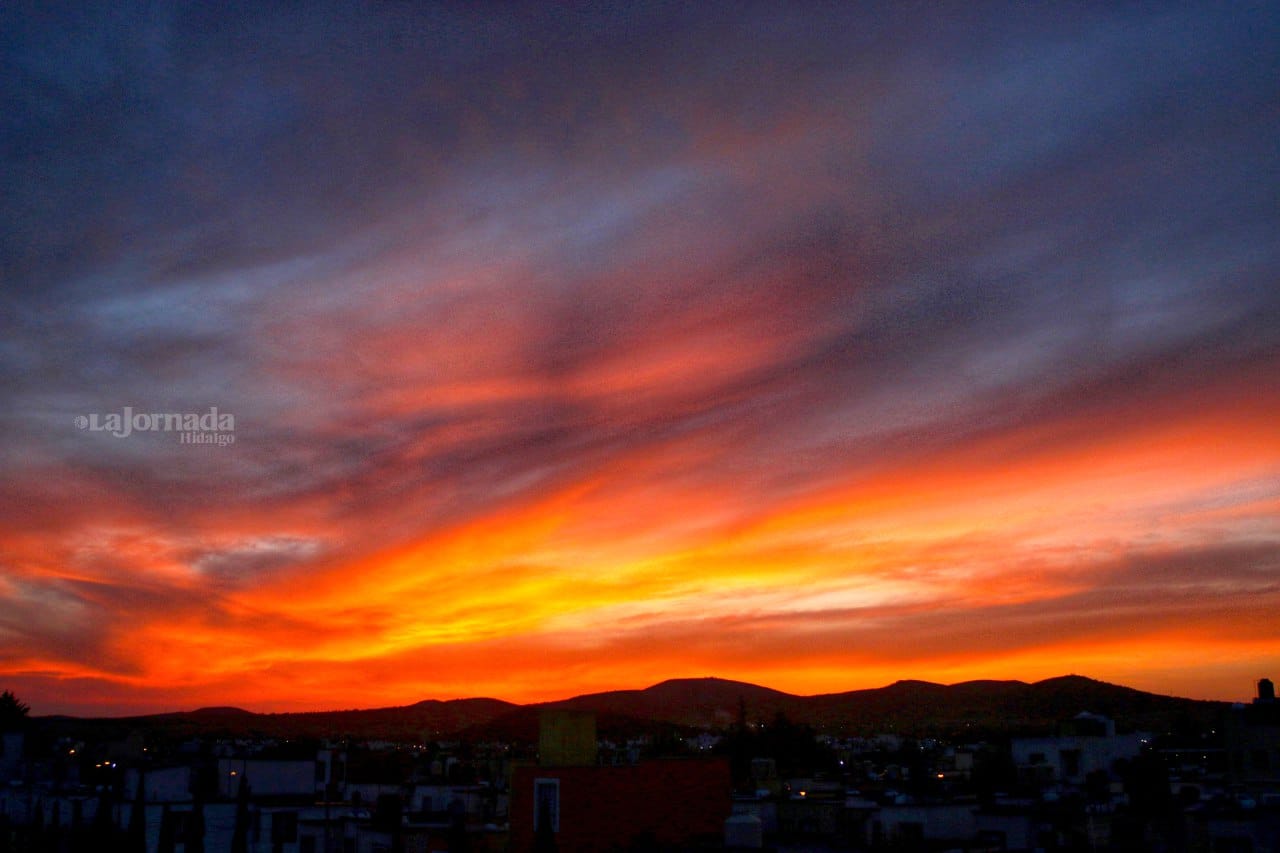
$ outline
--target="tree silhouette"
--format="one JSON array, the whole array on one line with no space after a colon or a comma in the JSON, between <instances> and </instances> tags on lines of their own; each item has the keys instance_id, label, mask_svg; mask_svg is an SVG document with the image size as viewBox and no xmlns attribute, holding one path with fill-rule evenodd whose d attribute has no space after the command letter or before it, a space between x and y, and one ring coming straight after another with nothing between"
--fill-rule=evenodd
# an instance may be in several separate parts
<instances>
[{"instance_id":1,"label":"tree silhouette","mask_svg":"<svg viewBox=\"0 0 1280 853\"><path fill-rule=\"evenodd\" d=\"M1121 759L1116 762L1115 769L1123 782L1128 804L1113 819L1113 838L1121 849L1138 849L1146 844L1153 834L1167 836L1181 816L1174 804L1167 768L1159 756L1151 753L1144 753L1132 759Z\"/></svg>"},{"instance_id":2,"label":"tree silhouette","mask_svg":"<svg viewBox=\"0 0 1280 853\"><path fill-rule=\"evenodd\" d=\"M752 788L751 769L752 759L772 758L780 776L795 775L830 769L835 766L835 755L819 743L812 727L792 722L780 709L770 724L755 728L749 727L745 721L745 703L739 703L739 722L717 746L717 752L729 755L735 787L743 792Z\"/></svg>"},{"instance_id":3,"label":"tree silhouette","mask_svg":"<svg viewBox=\"0 0 1280 853\"><path fill-rule=\"evenodd\" d=\"M10 731L25 725L30 709L29 705L21 701L9 689L0 694L0 730Z\"/></svg>"}]
</instances>

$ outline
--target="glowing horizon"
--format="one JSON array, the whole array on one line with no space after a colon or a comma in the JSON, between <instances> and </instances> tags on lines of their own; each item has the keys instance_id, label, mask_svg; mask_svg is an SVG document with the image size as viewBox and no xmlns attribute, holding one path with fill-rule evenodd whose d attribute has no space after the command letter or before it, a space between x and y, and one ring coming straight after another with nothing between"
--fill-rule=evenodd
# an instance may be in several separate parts
<instances>
[{"instance_id":1,"label":"glowing horizon","mask_svg":"<svg viewBox=\"0 0 1280 853\"><path fill-rule=\"evenodd\" d=\"M1263 10L956 9L931 18L891 9L524 9L506 18L440 7L229 11L124 6L28 20L6 11L6 177L16 199L0 227L0 376L0 682L42 714L133 714L231 704L257 711L328 710L483 696L523 703L710 675L807 695L879 687L897 680L1040 679L1071 673L1186 698L1248 700L1256 679L1280 674L1280 225L1270 181L1279 126L1271 95L1280 17ZM119 437L75 422L129 406L140 412L230 413L234 444L195 447L160 429Z\"/></svg>"}]
</instances>

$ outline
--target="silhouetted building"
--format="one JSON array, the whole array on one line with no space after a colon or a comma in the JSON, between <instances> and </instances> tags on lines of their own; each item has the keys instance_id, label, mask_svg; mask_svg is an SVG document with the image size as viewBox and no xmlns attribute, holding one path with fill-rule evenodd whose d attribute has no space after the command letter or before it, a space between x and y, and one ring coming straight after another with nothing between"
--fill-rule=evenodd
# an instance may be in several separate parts
<instances>
[{"instance_id":1,"label":"silhouetted building","mask_svg":"<svg viewBox=\"0 0 1280 853\"><path fill-rule=\"evenodd\" d=\"M724 830L724 843L727 848L740 849L763 849L763 832L761 818L755 815L747 814L734 814L726 820Z\"/></svg>"},{"instance_id":2,"label":"silhouetted building","mask_svg":"<svg viewBox=\"0 0 1280 853\"><path fill-rule=\"evenodd\" d=\"M546 767L593 765L597 763L598 752L595 714L590 712L555 709L544 709L540 715L539 740L539 765Z\"/></svg>"},{"instance_id":3,"label":"silhouetted building","mask_svg":"<svg viewBox=\"0 0 1280 853\"><path fill-rule=\"evenodd\" d=\"M25 743L25 734L20 731L8 731L0 733L0 783L22 779Z\"/></svg>"},{"instance_id":4,"label":"silhouetted building","mask_svg":"<svg viewBox=\"0 0 1280 853\"><path fill-rule=\"evenodd\" d=\"M1097 715L1082 713L1063 725L1061 735L1057 737L1015 738L1011 743L1013 759L1022 781L1032 783L1067 783L1081 786L1089 774L1096 771L1110 771L1116 760L1136 757L1141 751L1144 736L1139 734L1117 735L1113 720Z\"/></svg>"},{"instance_id":5,"label":"silhouetted building","mask_svg":"<svg viewBox=\"0 0 1280 853\"><path fill-rule=\"evenodd\" d=\"M583 743L588 730L594 740L594 715L555 713L543 715L540 736L540 763L514 767L510 795L510 852L519 853L536 850L539 839L553 838L555 848L566 853L603 853L646 845L667 849L704 841L719 843L731 810L732 781L728 761L721 758L686 758L643 761L633 765L595 765L595 750Z\"/></svg>"},{"instance_id":6,"label":"silhouetted building","mask_svg":"<svg viewBox=\"0 0 1280 853\"><path fill-rule=\"evenodd\" d=\"M919 849L948 842L957 844L974 837L977 831L976 806L972 803L939 802L894 804L882 806L870 823L871 841L875 846L886 841L900 849Z\"/></svg>"},{"instance_id":7,"label":"silhouetted building","mask_svg":"<svg viewBox=\"0 0 1280 853\"><path fill-rule=\"evenodd\" d=\"M313 797L318 790L323 790L323 767L317 769L317 761L313 759L297 760L281 760L250 758L221 758L217 766L218 794L225 798L233 798L236 794L242 775L248 777L255 796L280 796Z\"/></svg>"},{"instance_id":8,"label":"silhouetted building","mask_svg":"<svg viewBox=\"0 0 1280 853\"><path fill-rule=\"evenodd\" d=\"M1233 782L1261 789L1273 789L1280 784L1280 703L1276 702L1273 683L1265 678L1258 681L1258 695L1252 704L1234 706L1228 715L1226 731L1226 745L1230 775Z\"/></svg>"}]
</instances>

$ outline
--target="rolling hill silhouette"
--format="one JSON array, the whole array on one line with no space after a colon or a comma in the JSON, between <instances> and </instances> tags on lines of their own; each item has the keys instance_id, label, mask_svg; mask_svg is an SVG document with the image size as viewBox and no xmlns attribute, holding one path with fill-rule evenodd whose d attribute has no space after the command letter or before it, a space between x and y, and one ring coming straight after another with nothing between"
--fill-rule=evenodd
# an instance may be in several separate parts
<instances>
[{"instance_id":1,"label":"rolling hill silhouette","mask_svg":"<svg viewBox=\"0 0 1280 853\"><path fill-rule=\"evenodd\" d=\"M174 734L261 735L280 737L343 737L404 741L455 738L530 742L536 739L538 717L545 707L596 711L602 736L629 736L662 725L718 730L730 729L743 711L749 723L770 722L777 714L830 733L863 734L890 731L911 734L956 734L1044 730L1083 711L1111 716L1123 727L1167 731L1185 723L1211 723L1227 704L1165 696L1073 675L1031 683L1016 681L971 681L950 685L904 680L879 688L801 697L749 683L716 678L670 679L643 689L593 693L545 703L518 705L491 698L427 700L406 706L361 710L260 714L233 707L204 708L191 712L97 721L104 724L161 727Z\"/></svg>"}]
</instances>

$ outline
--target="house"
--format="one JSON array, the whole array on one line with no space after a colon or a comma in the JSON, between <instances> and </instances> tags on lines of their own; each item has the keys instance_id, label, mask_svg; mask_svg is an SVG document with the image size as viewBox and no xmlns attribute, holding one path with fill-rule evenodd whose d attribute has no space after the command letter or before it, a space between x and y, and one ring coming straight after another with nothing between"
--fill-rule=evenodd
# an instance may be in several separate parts
<instances>
[{"instance_id":1,"label":"house","mask_svg":"<svg viewBox=\"0 0 1280 853\"><path fill-rule=\"evenodd\" d=\"M873 846L886 842L893 844L919 847L927 843L946 842L961 842L974 838L978 832L974 803L958 802L948 803L906 803L882 805L869 824L870 836L868 840Z\"/></svg>"},{"instance_id":2,"label":"house","mask_svg":"<svg viewBox=\"0 0 1280 853\"><path fill-rule=\"evenodd\" d=\"M1228 715L1225 735L1229 770L1231 781L1254 791L1280 791L1280 703L1276 699L1273 681L1263 678L1258 683L1258 694L1252 704L1234 706Z\"/></svg>"},{"instance_id":3,"label":"house","mask_svg":"<svg viewBox=\"0 0 1280 853\"><path fill-rule=\"evenodd\" d=\"M324 766L313 759L220 758L217 770L219 796L230 799L236 796L241 777L248 777L255 797L302 797L311 798L324 788Z\"/></svg>"},{"instance_id":4,"label":"house","mask_svg":"<svg viewBox=\"0 0 1280 853\"><path fill-rule=\"evenodd\" d=\"M1110 771L1117 759L1137 757L1149 736L1137 733L1117 735L1114 721L1098 715L1082 713L1064 725L1062 733L1056 737L1014 738L1011 743L1012 756L1020 777L1027 782L1047 783L1053 782L1082 786L1089 774L1098 771Z\"/></svg>"},{"instance_id":5,"label":"house","mask_svg":"<svg viewBox=\"0 0 1280 853\"><path fill-rule=\"evenodd\" d=\"M603 853L645 842L670 850L706 840L720 842L731 807L732 783L728 761L720 758L687 758L647 760L633 765L597 765L588 741L594 742L594 716L579 713L572 717L561 711L544 712L541 728L539 763L513 767L510 795L510 852L534 851L538 834L554 839L557 849L577 853Z\"/></svg>"},{"instance_id":6,"label":"house","mask_svg":"<svg viewBox=\"0 0 1280 853\"><path fill-rule=\"evenodd\" d=\"M164 767L154 767L144 770L140 768L129 768L124 775L124 799L129 802L133 801L137 795L139 783L144 786L146 801L152 803L184 803L192 800L192 769L184 765Z\"/></svg>"},{"instance_id":7,"label":"house","mask_svg":"<svg viewBox=\"0 0 1280 853\"><path fill-rule=\"evenodd\" d=\"M0 734L0 782L7 782L13 780L21 780L24 768L24 758L25 736L22 731L7 731Z\"/></svg>"}]
</instances>

